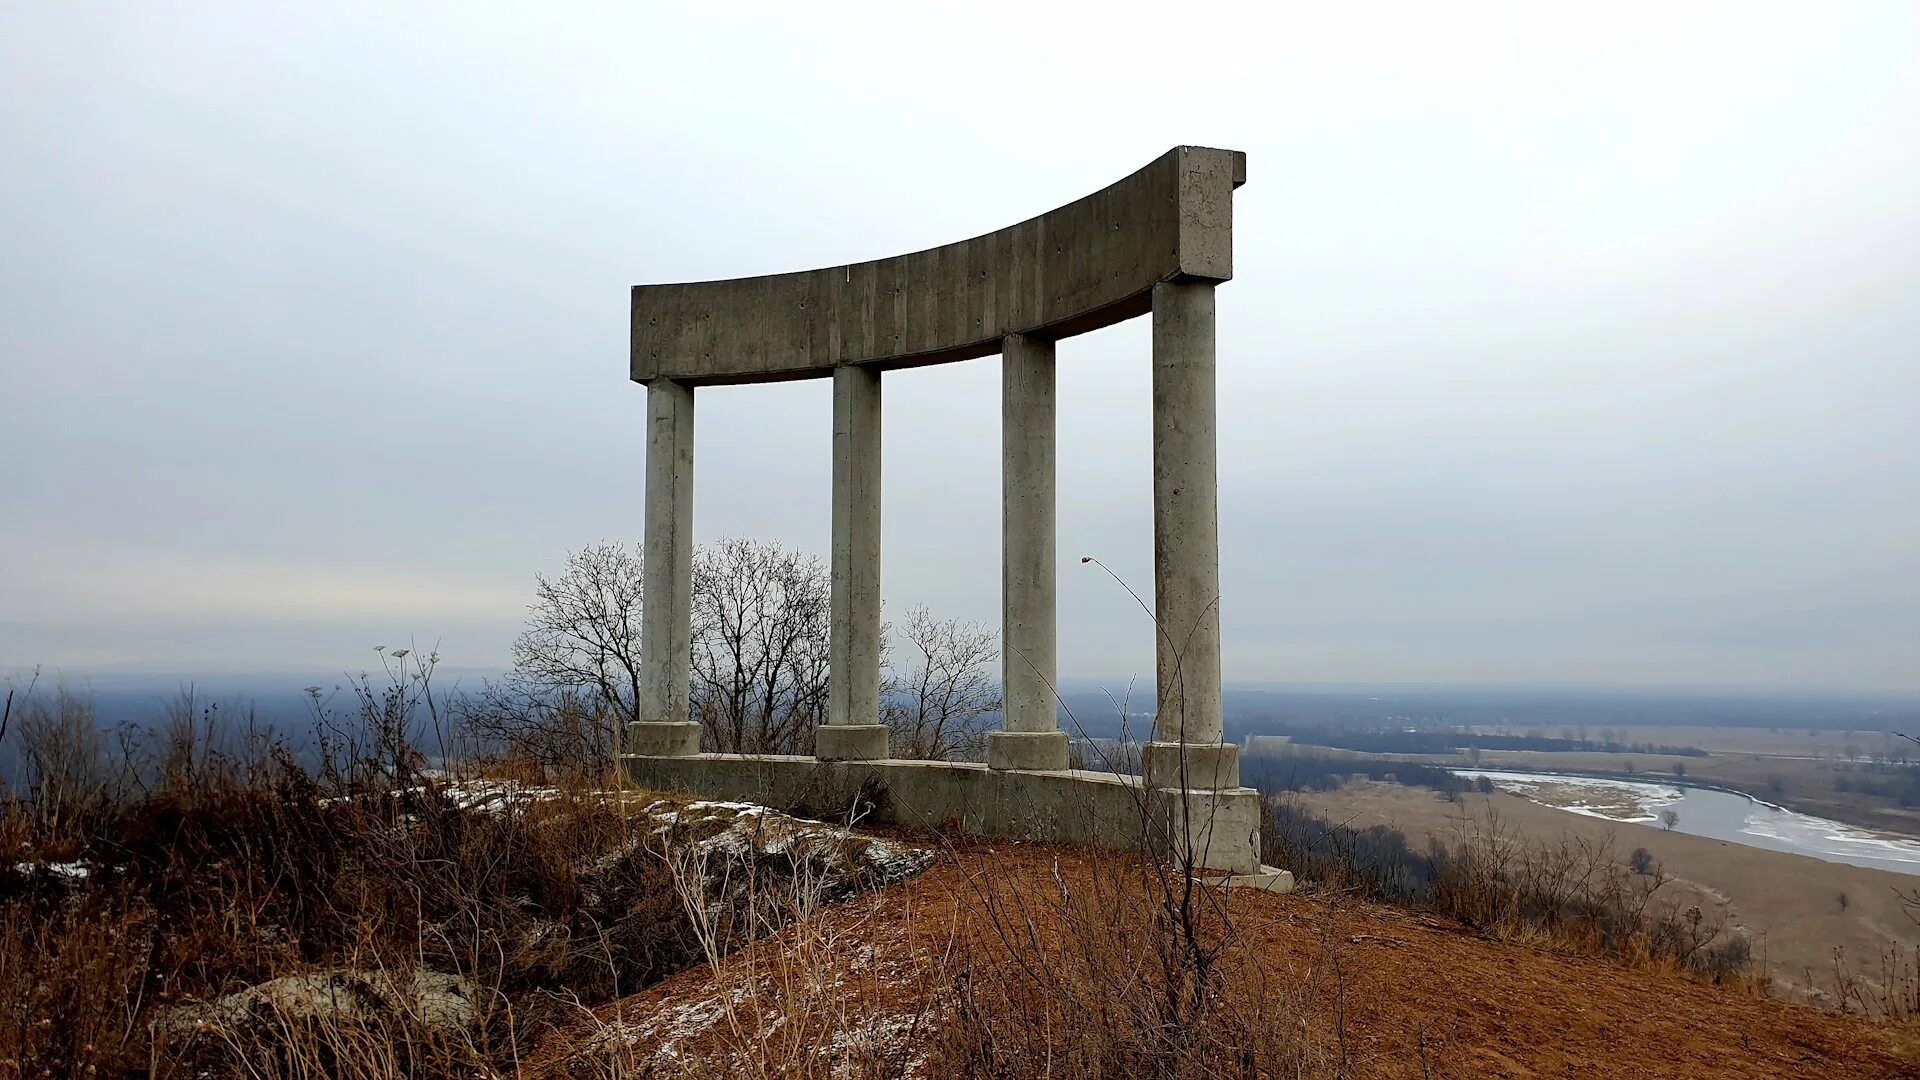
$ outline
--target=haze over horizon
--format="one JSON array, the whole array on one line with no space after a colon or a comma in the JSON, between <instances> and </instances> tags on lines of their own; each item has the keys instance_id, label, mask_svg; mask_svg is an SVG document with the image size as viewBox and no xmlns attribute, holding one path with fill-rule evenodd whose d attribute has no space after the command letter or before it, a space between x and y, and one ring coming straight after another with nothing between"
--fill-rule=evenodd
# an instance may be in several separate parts
<instances>
[{"instance_id":1,"label":"haze over horizon","mask_svg":"<svg viewBox=\"0 0 1920 1080\"><path fill-rule=\"evenodd\" d=\"M377 642L433 644L457 667L502 666L541 572L590 542L639 539L645 392L625 377L628 286L801 269L902 253L989 231L1085 195L1183 142L1246 150L1249 180L1235 197L1236 279L1219 290L1222 618L1228 683L1793 687L1911 692L1920 685L1920 7L1894 2L1818 12L1792 4L1360 13L1289 7L1210 8L1205 48L1146 7L1090 20L1030 6L866 10L831 21L806 11L207 5L16 5L0 19L0 519L0 672L38 663L66 671L364 669ZM1126 591L1078 557L1094 554L1143 594L1152 583L1147 323L1139 320L1060 344L1059 532L1062 675L1151 678L1154 630ZM999 371L993 358L887 376L883 586L891 615L915 606L993 626L999 621ZM748 535L827 555L829 384L701 389L696 454L695 539Z\"/></svg>"}]
</instances>

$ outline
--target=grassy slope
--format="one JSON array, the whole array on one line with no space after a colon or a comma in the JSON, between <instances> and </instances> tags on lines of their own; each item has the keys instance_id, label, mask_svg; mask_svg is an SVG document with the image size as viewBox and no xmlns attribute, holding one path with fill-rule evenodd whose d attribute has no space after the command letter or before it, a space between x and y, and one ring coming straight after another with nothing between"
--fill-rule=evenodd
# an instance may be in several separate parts
<instances>
[{"instance_id":1,"label":"grassy slope","mask_svg":"<svg viewBox=\"0 0 1920 1080\"><path fill-rule=\"evenodd\" d=\"M1895 1032L1831 1013L1711 986L1669 971L1490 940L1429 916L1314 897L1239 892L1230 903L1248 961L1225 982L1228 996L1262 1003L1266 1023L1298 1029L1298 1075L1373 1077L1920 1077ZM1056 970L1034 960L1062 947L1051 920L1033 915L1063 891L1098 892L1100 868L1116 857L1029 845L972 846L945 858L920 877L834 908L714 965L686 972L558 1033L535 1062L534 1075L697 1075L770 1052L805 1059L856 1038L880 1074L914 1076L957 1075L956 1060L976 1060L981 1049L956 1043L990 1039L999 1028L968 1019L977 1009L1007 1006L1043 1024L1033 972ZM1130 948L1118 922L1076 949ZM965 985L993 987L985 1004L953 990L955 965L967 970ZM1013 914L997 926L984 914L983 894ZM1062 1029L1048 1035L1071 1051L1076 1032ZM1011 926L1014 937L1033 936L1010 950L1003 941ZM1122 959L1150 968L1149 954Z\"/></svg>"}]
</instances>

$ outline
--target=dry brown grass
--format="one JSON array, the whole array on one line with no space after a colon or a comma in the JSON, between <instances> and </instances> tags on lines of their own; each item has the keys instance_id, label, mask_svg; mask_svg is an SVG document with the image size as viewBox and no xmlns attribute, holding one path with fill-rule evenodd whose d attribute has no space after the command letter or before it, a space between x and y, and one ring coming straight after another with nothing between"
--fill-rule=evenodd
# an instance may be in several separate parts
<instances>
[{"instance_id":1,"label":"dry brown grass","mask_svg":"<svg viewBox=\"0 0 1920 1080\"><path fill-rule=\"evenodd\" d=\"M24 701L33 739L27 790L0 803L0 1076L425 1076L509 1074L524 1050L587 1003L616 999L698 960L701 948L673 888L666 843L635 835L630 805L593 776L526 791L524 781L554 778L492 763L459 779L422 769L421 719L443 720L431 692L431 657L407 663L401 652L386 685L362 681L344 715L316 704L319 764L299 765L285 746L255 730L224 729L218 711L182 698L152 730L119 731L117 756L93 735L85 701L62 693L47 703ZM324 999L229 996L288 977L337 980L343 990ZM372 987L411 982L422 971L451 982L458 1012Z\"/></svg>"},{"instance_id":2,"label":"dry brown grass","mask_svg":"<svg viewBox=\"0 0 1920 1080\"><path fill-rule=\"evenodd\" d=\"M1197 885L1191 868L1143 853L1091 860L1044 878L974 856L961 888L925 921L820 915L839 895L804 857L774 865L705 862L700 848L637 837L629 803L589 776L564 785L528 764L488 766L491 784L545 784L537 795L482 810L464 805L475 788L425 773L406 733L406 686L365 696L366 710L328 768L305 770L271 747L234 756L202 753L191 725L164 730L156 775L136 791L93 785L57 799L21 797L0 808L0 843L16 854L0 864L0 1076L335 1077L738 1075L777 1077L981 1076L1332 1077L1355 1072L1348 997L1355 948L1342 914L1364 894L1357 866L1326 879L1312 947L1276 956L1223 889ZM1684 967L1710 947L1712 928L1654 912L1655 881L1615 868L1610 851L1534 851L1494 831L1461 839L1422 906L1497 936ZM690 965L706 969L712 993L676 1005L699 1016L701 1036L660 1055L661 1032L637 1030L616 1003ZM234 993L291 976L324 976L353 1007L317 1009L296 994L211 1007ZM464 979L458 1018L395 989L425 971ZM1408 1076L1439 1072L1441 1057L1415 1038Z\"/></svg>"},{"instance_id":3,"label":"dry brown grass","mask_svg":"<svg viewBox=\"0 0 1920 1080\"><path fill-rule=\"evenodd\" d=\"M524 761L479 763L455 776L425 769L410 715L427 696L416 680L362 693L357 716L323 715L322 762L305 768L271 740L242 740L220 753L210 723L189 713L124 745L155 747L150 759L121 761L123 781L0 798L0 983L0 1077L521 1077L527 1055L554 1031L690 965L713 961L865 884L823 850L800 843L722 852L707 867L687 863L713 850L682 814L663 832L641 797L600 776L557 777ZM822 1009L793 1038L854 1020ZM99 776L97 751L83 748L74 757Z\"/></svg>"},{"instance_id":4,"label":"dry brown grass","mask_svg":"<svg viewBox=\"0 0 1920 1080\"><path fill-rule=\"evenodd\" d=\"M1325 895L1278 896L1238 889L1227 902L1234 940L1219 962L1224 976L1185 1051L1153 1023L1162 989L1147 932L1134 930L1155 890L1110 852L967 839L917 878L837 904L728 958L681 973L554 1040L556 1048L579 1049L603 1034L620 1045L595 1074L558 1057L531 1063L532 1077L785 1075L798 1077L1137 1076L1469 1077L1534 1075L1601 1078L1626 1075L1764 1080L1782 1076L1885 1077L1919 1075L1890 1030L1850 1018L1715 987L1678 972L1554 946L1505 941L1432 914ZM784 1025L817 1018L815 1046L781 1040ZM1004 934L1013 912L1031 914L1032 940ZM980 902L983 888L1007 901L997 921Z\"/></svg>"},{"instance_id":5,"label":"dry brown grass","mask_svg":"<svg viewBox=\"0 0 1920 1080\"><path fill-rule=\"evenodd\" d=\"M935 1024L925 1008L900 1016L890 1007L907 983L925 988L937 970L907 965L905 949L895 955L860 921L830 923L816 918L826 905L825 880L817 875L757 876L744 884L747 907L768 931L790 926L780 937L731 952L725 926L698 908L713 870L695 850L674 859L676 883L702 945L712 990L694 1000L677 1003L671 1016L690 1037L677 1052L652 1054L646 1075L776 1077L788 1080L900 1077L920 1055L919 1036ZM615 1052L601 1057L609 1079L629 1073L635 1059ZM873 961L849 970L850 955L862 955ZM617 1021L608 1032L617 1051L621 1028Z\"/></svg>"},{"instance_id":6,"label":"dry brown grass","mask_svg":"<svg viewBox=\"0 0 1920 1080\"><path fill-rule=\"evenodd\" d=\"M692 962L699 954L662 853L636 842L618 802L582 793L555 793L509 810L465 812L444 789L422 788L404 796L330 797L300 773L289 773L269 783L168 790L100 815L97 830L72 856L85 878L48 869L42 852L0 869L0 1068L17 1067L22 1075L344 1075L363 1048L394 1047L413 1063L397 1074L368 1065L367 1075L434 1075L510 1061L546 1028L573 1015L572 1001L614 999ZM410 973L417 969L457 974L473 988L473 1021L450 1035L399 1009L336 1023L260 1008L245 1024L170 1025L171 1010L293 973L316 971Z\"/></svg>"},{"instance_id":7,"label":"dry brown grass","mask_svg":"<svg viewBox=\"0 0 1920 1080\"><path fill-rule=\"evenodd\" d=\"M984 872L970 875L967 919L990 926L993 933L959 939L944 971L951 1021L943 1026L930 1075L1101 1077L1298 1077L1335 1075L1342 1053L1337 1017L1321 992L1339 980L1338 952L1332 940L1313 964L1276 968L1240 935L1224 888L1202 886L1191 908L1183 911L1181 869L1132 855L1095 863L1089 873L1064 874L1057 868L1041 889L983 859Z\"/></svg>"},{"instance_id":8,"label":"dry brown grass","mask_svg":"<svg viewBox=\"0 0 1920 1080\"><path fill-rule=\"evenodd\" d=\"M1596 840L1568 834L1553 842L1520 836L1494 809L1455 817L1450 838L1432 838L1424 851L1415 849L1402 833L1380 826L1358 831L1339 827L1289 806L1268 806L1262 833L1268 861L1295 868L1303 884L1325 895L1345 895L1429 911L1501 939L1614 957L1625 962L1683 971L1713 982L1756 992L1766 990L1766 974L1756 969L1749 940L1730 926L1725 911L1680 902L1667 872L1655 862L1638 871L1609 835Z\"/></svg>"},{"instance_id":9,"label":"dry brown grass","mask_svg":"<svg viewBox=\"0 0 1920 1080\"><path fill-rule=\"evenodd\" d=\"M705 964L561 1034L531 1068L532 1076L784 1077L844 1080L889 1077L1335 1076L1341 1059L1337 1014L1311 1003L1338 997L1338 942L1330 934L1324 955L1304 964L1267 964L1256 945L1239 938L1227 907L1208 906L1203 920L1204 973L1198 973L1172 908L1156 905L1160 869L1126 856L1077 860L1049 878L1034 875L1030 855L1005 863L972 842L939 861L943 878L964 874L964 883L929 895L911 886L876 893L794 920L782 932L728 955L716 949ZM781 911L812 908L805 883L796 879L765 891L765 902Z\"/></svg>"}]
</instances>

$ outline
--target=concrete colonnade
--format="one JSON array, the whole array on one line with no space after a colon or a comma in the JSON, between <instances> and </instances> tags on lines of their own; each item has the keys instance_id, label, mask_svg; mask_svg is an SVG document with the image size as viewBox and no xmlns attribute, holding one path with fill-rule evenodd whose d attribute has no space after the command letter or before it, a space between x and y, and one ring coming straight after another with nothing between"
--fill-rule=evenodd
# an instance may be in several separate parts
<instances>
[{"instance_id":1,"label":"concrete colonnade","mask_svg":"<svg viewBox=\"0 0 1920 1080\"><path fill-rule=\"evenodd\" d=\"M956 823L966 831L1125 846L1141 842L1139 811L1148 807L1162 841L1208 868L1278 882L1258 864L1258 793L1238 786L1238 750L1222 741L1215 421L1215 289L1233 277L1233 202L1246 177L1246 155L1223 149L1178 145L1106 188L994 232L923 251L784 274L634 286L630 313L629 378L648 387L642 682L621 763L635 783L697 790L709 797L816 798L819 790L879 790L873 813L899 822ZM830 687L825 722L814 734L814 756L703 754L690 705L694 388L806 378L833 379ZM892 759L880 696L882 385L887 371L997 355L1002 362L1002 727L989 735L985 764ZM1069 769L1068 738L1058 722L1056 342L1148 314L1152 320L1152 419L1157 711L1140 778Z\"/></svg>"},{"instance_id":2,"label":"concrete colonnade","mask_svg":"<svg viewBox=\"0 0 1920 1080\"><path fill-rule=\"evenodd\" d=\"M1152 740L1143 750L1143 772L1154 788L1221 789L1238 787L1237 746L1222 743L1217 506L1214 293L1212 281L1163 282L1152 288L1152 386L1157 707ZM1068 768L1068 741L1057 720L1056 347L1051 340L1013 333L1002 340L1003 585L1002 590L1003 726L988 738L988 765L994 769L1054 771ZM819 760L876 760L888 758L888 732L880 717L882 373L872 366L842 365L833 370L830 693L827 723L815 732ZM679 757L699 753L699 725L689 715L693 389L664 377L649 382L640 723L632 725L628 753Z\"/></svg>"}]
</instances>

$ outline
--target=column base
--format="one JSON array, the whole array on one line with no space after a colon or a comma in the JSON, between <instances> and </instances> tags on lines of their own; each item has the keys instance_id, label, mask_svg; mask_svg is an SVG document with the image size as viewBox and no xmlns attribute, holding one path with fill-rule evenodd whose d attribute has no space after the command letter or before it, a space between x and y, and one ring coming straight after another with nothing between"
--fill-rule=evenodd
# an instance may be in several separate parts
<instances>
[{"instance_id":1,"label":"column base","mask_svg":"<svg viewBox=\"0 0 1920 1080\"><path fill-rule=\"evenodd\" d=\"M627 724L626 754L660 757L680 757L693 756L699 754L700 724L696 722L635 722Z\"/></svg>"},{"instance_id":2,"label":"column base","mask_svg":"<svg viewBox=\"0 0 1920 1080\"><path fill-rule=\"evenodd\" d=\"M1023 771L1059 771L1068 768L1068 737L1064 731L1028 732L996 731L987 734L987 765L993 769Z\"/></svg>"},{"instance_id":3,"label":"column base","mask_svg":"<svg viewBox=\"0 0 1920 1080\"><path fill-rule=\"evenodd\" d=\"M1260 845L1260 795L1253 789L1206 790L1150 789L1148 805L1159 853L1180 860L1194 870L1225 871L1233 875L1256 875L1261 872Z\"/></svg>"},{"instance_id":4,"label":"column base","mask_svg":"<svg viewBox=\"0 0 1920 1080\"><path fill-rule=\"evenodd\" d=\"M1142 749L1142 771L1147 785L1152 788L1175 789L1182 787L1195 791L1239 788L1238 744L1208 743L1149 742ZM1182 751L1185 755L1185 777L1182 781Z\"/></svg>"},{"instance_id":5,"label":"column base","mask_svg":"<svg viewBox=\"0 0 1920 1080\"><path fill-rule=\"evenodd\" d=\"M889 729L884 725L848 725L828 724L815 729L815 758L824 761L851 760L876 760L888 758L889 750Z\"/></svg>"}]
</instances>

